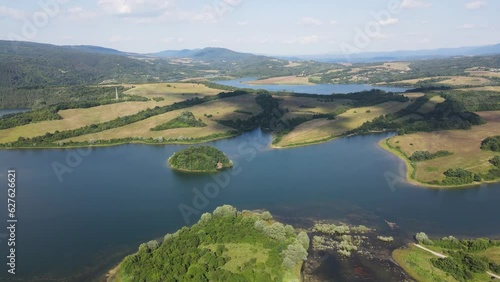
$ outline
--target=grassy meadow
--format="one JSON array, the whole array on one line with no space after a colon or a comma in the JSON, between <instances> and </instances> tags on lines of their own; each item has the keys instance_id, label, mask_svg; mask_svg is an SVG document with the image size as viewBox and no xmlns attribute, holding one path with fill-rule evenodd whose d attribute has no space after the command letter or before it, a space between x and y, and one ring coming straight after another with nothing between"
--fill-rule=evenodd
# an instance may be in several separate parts
<instances>
[{"instance_id":1,"label":"grassy meadow","mask_svg":"<svg viewBox=\"0 0 500 282\"><path fill-rule=\"evenodd\" d=\"M462 168L472 172L481 173L486 172L494 166L488 162L496 155L500 155L500 153L480 150L480 145L483 140L490 136L500 135L500 111L478 112L478 114L488 122L483 125L473 127L469 130L453 130L430 132L426 133L424 132L392 137L387 141L390 146L398 149L410 157L415 151L428 151L432 153L442 150L446 150L453 153L453 155L448 156L425 161L417 162L415 176L416 180L420 182L426 182L445 179L443 174L447 169L454 168Z\"/></svg>"},{"instance_id":2,"label":"grassy meadow","mask_svg":"<svg viewBox=\"0 0 500 282\"><path fill-rule=\"evenodd\" d=\"M372 106L356 108L351 109L335 117L335 120L320 119L309 121L298 126L288 134L284 136L280 142L274 145L277 147L290 147L297 146L325 141L339 136L346 133L347 131L355 129L359 127L365 122L370 121L381 115L398 112L398 111L407 107L411 102L404 103L398 102L387 102L382 104Z\"/></svg>"}]
</instances>

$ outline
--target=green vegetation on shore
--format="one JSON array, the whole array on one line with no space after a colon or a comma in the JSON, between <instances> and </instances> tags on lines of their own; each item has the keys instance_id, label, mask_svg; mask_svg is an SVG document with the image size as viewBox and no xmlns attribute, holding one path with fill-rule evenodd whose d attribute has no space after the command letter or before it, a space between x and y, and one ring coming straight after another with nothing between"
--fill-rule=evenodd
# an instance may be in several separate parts
<instances>
[{"instance_id":1,"label":"green vegetation on shore","mask_svg":"<svg viewBox=\"0 0 500 282\"><path fill-rule=\"evenodd\" d=\"M166 123L159 125L155 127L151 128L151 131L160 131L170 129L179 128L200 127L206 127L207 125L200 120L196 119L192 112L187 111L182 113L177 117L173 119Z\"/></svg>"},{"instance_id":2,"label":"green vegetation on shore","mask_svg":"<svg viewBox=\"0 0 500 282\"><path fill-rule=\"evenodd\" d=\"M452 236L443 238L439 240L430 240L425 233L419 233L416 240L428 250L421 249L413 245L406 249L398 249L393 252L393 257L400 266L417 281L485 281L489 280L488 272L499 274L500 268L498 257L500 254L500 240L492 240L483 238L471 240L460 240ZM436 252L436 254L431 253L429 250Z\"/></svg>"},{"instance_id":3,"label":"green vegetation on shore","mask_svg":"<svg viewBox=\"0 0 500 282\"><path fill-rule=\"evenodd\" d=\"M409 159L414 162L421 161L429 160L441 157L452 155L452 153L448 151L444 150L441 150L435 153L431 153L428 151L417 151L410 156Z\"/></svg>"},{"instance_id":4,"label":"green vegetation on shore","mask_svg":"<svg viewBox=\"0 0 500 282\"><path fill-rule=\"evenodd\" d=\"M219 170L232 167L232 162L223 152L211 146L199 146L195 147L190 147L175 153L169 158L168 162L171 167L182 171L199 172L216 172Z\"/></svg>"},{"instance_id":5,"label":"green vegetation on shore","mask_svg":"<svg viewBox=\"0 0 500 282\"><path fill-rule=\"evenodd\" d=\"M301 281L300 271L302 265L306 258L310 240L305 232L297 233L291 225L284 225L273 220L271 215L267 212L260 214L244 211L239 213L234 207L226 205L218 208L211 214L207 213L203 214L198 222L191 227L183 227L175 233L166 235L163 242L152 241L140 245L138 252L126 257L120 264L115 281L257 281Z\"/></svg>"}]
</instances>

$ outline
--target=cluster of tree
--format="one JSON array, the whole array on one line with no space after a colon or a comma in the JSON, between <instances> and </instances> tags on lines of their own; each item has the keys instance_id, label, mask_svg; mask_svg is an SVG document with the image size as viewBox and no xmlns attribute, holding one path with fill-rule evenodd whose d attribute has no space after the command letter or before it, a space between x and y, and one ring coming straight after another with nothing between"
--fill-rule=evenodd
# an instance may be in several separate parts
<instances>
[{"instance_id":1,"label":"cluster of tree","mask_svg":"<svg viewBox=\"0 0 500 282\"><path fill-rule=\"evenodd\" d=\"M478 115L472 112L467 111L467 108L462 105L462 101L454 99L448 99L444 102L436 105L434 110L426 114L418 112L421 106L425 104L433 94L419 98L413 103L406 108L394 114L382 115L372 121L366 122L360 127L349 132L349 134L362 133L367 133L371 131L392 130L396 130L400 135L417 132L427 132L439 130L449 130L458 129L465 130L469 129L474 125L480 125L486 122ZM421 119L402 119L400 118L412 114L421 116Z\"/></svg>"},{"instance_id":2,"label":"cluster of tree","mask_svg":"<svg viewBox=\"0 0 500 282\"><path fill-rule=\"evenodd\" d=\"M58 120L63 118L57 113L57 110L53 107L49 108L46 108L38 110L14 114L8 114L0 118L0 129L4 129L11 128L37 122L51 120Z\"/></svg>"},{"instance_id":3,"label":"cluster of tree","mask_svg":"<svg viewBox=\"0 0 500 282\"><path fill-rule=\"evenodd\" d=\"M454 154L450 152L445 150L440 150L435 153L431 153L428 151L417 151L412 154L413 155L409 157L410 160L414 162L423 161L434 159L436 158L448 156Z\"/></svg>"},{"instance_id":4,"label":"cluster of tree","mask_svg":"<svg viewBox=\"0 0 500 282\"><path fill-rule=\"evenodd\" d=\"M458 90L456 91L447 91L442 93L441 95L448 100L453 103L456 108L456 111L467 111L471 112L482 111L491 111L500 110L500 95L498 92L486 91L464 91Z\"/></svg>"},{"instance_id":5,"label":"cluster of tree","mask_svg":"<svg viewBox=\"0 0 500 282\"><path fill-rule=\"evenodd\" d=\"M432 245L446 249L453 250L459 250L467 252L478 252L486 250L490 248L500 246L500 240L493 240L485 238L471 239L473 240L465 239L461 240L451 236L445 237L440 240L434 240Z\"/></svg>"},{"instance_id":6,"label":"cluster of tree","mask_svg":"<svg viewBox=\"0 0 500 282\"><path fill-rule=\"evenodd\" d=\"M485 272L489 269L489 262L487 258L475 255L469 254L465 252L461 251L455 252L450 252L450 256L445 258L431 259L432 265L448 273L452 276L459 281L469 281L473 279L475 273L483 274Z\"/></svg>"},{"instance_id":7,"label":"cluster of tree","mask_svg":"<svg viewBox=\"0 0 500 282\"><path fill-rule=\"evenodd\" d=\"M497 152L500 152L500 136L492 136L494 137L489 137L483 140L481 144L481 149L486 150Z\"/></svg>"},{"instance_id":8,"label":"cluster of tree","mask_svg":"<svg viewBox=\"0 0 500 282\"><path fill-rule=\"evenodd\" d=\"M157 126L150 129L152 131L161 131L169 129L179 128L200 127L205 127L207 126L201 119L197 120L192 112L187 111L182 113L177 117L173 119L166 123Z\"/></svg>"},{"instance_id":9,"label":"cluster of tree","mask_svg":"<svg viewBox=\"0 0 500 282\"><path fill-rule=\"evenodd\" d=\"M500 156L495 156L494 158L490 160L490 163L499 168L500 168Z\"/></svg>"},{"instance_id":10,"label":"cluster of tree","mask_svg":"<svg viewBox=\"0 0 500 282\"><path fill-rule=\"evenodd\" d=\"M443 181L442 179L442 184L447 185L457 185L470 184L474 182L478 182L482 180L482 178L480 174L475 173L459 168L457 169L449 169L443 173L446 177Z\"/></svg>"},{"instance_id":11,"label":"cluster of tree","mask_svg":"<svg viewBox=\"0 0 500 282\"><path fill-rule=\"evenodd\" d=\"M175 153L168 161L170 166L176 169L189 171L202 172L215 172L221 169L226 168L232 167L232 163L229 159L224 153L217 149L211 146L199 146L197 147L190 147Z\"/></svg>"},{"instance_id":12,"label":"cluster of tree","mask_svg":"<svg viewBox=\"0 0 500 282\"><path fill-rule=\"evenodd\" d=\"M95 133L110 129L119 127L137 122L161 114L172 111L186 108L215 100L227 98L247 94L247 92L238 90L233 92L224 92L213 96L209 96L202 98L197 97L170 105L159 107L158 106L152 109L147 109L135 114L123 117L120 117L114 120L98 124L94 124L83 127L77 129L51 133L46 133L45 135L32 138L27 138L21 137L15 142L7 144L3 144L4 147L24 147L41 146L54 145L54 142L78 136Z\"/></svg>"},{"instance_id":13,"label":"cluster of tree","mask_svg":"<svg viewBox=\"0 0 500 282\"><path fill-rule=\"evenodd\" d=\"M282 281L286 274L290 273L289 260L296 261L292 268L296 266L304 257L303 249L308 249L308 239L305 233L297 237L294 232L278 240L272 238L255 228L255 222L263 220L259 215L247 213L244 215L231 206L218 207L212 214L207 213L202 215L200 221L189 228L184 227L175 233L165 235L163 243L149 242L140 246L138 252L125 258L122 262L116 277L122 281L264 281ZM225 264L233 259L228 253L228 246L239 244L250 244L255 246L268 254L266 262L257 262L256 258L252 258L231 271L224 268Z\"/></svg>"},{"instance_id":14,"label":"cluster of tree","mask_svg":"<svg viewBox=\"0 0 500 282\"><path fill-rule=\"evenodd\" d=\"M239 132L232 130L222 133L216 133L200 137L171 137L167 138L161 137L156 138L150 137L146 138L140 137L117 138L106 140L73 141L50 143L42 143L40 144L27 142L26 144L22 146L17 143L10 143L0 144L0 148L18 148L37 147L54 148L55 146L60 147L70 147L72 148L77 147L100 146L106 146L133 143L158 144L174 144L178 143L185 144L190 144L199 143L237 136Z\"/></svg>"},{"instance_id":15,"label":"cluster of tree","mask_svg":"<svg viewBox=\"0 0 500 282\"><path fill-rule=\"evenodd\" d=\"M495 273L499 273L499 265L493 262L490 262L487 258L474 254L476 253L500 246L500 240L493 240L485 238L481 238L469 240L467 239L461 240L454 237L453 236L445 237L439 240L430 240L425 233L417 233L416 238L419 243L434 246L446 250L449 256L445 258L433 259L431 261L434 266L448 273L459 281L467 281L472 280L475 273L483 273L489 269Z\"/></svg>"}]
</instances>

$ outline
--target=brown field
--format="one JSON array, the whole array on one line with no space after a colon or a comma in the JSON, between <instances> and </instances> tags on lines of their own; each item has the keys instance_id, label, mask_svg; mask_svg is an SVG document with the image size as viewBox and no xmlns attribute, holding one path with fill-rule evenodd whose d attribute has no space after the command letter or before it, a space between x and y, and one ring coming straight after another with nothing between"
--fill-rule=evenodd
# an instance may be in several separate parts
<instances>
[{"instance_id":1,"label":"brown field","mask_svg":"<svg viewBox=\"0 0 500 282\"><path fill-rule=\"evenodd\" d=\"M302 63L297 62L289 61L288 65L283 66L286 67L290 68L294 67L297 67L302 65Z\"/></svg>"},{"instance_id":2,"label":"brown field","mask_svg":"<svg viewBox=\"0 0 500 282\"><path fill-rule=\"evenodd\" d=\"M383 68L388 70L403 71L409 71L412 69L408 66L412 63L406 62L390 62L380 65L366 67L366 69L379 69Z\"/></svg>"},{"instance_id":3,"label":"brown field","mask_svg":"<svg viewBox=\"0 0 500 282\"><path fill-rule=\"evenodd\" d=\"M324 114L333 112L340 107L346 105L350 105L353 101L348 99L335 100L332 102L319 102L317 98L297 97L293 97L285 96L283 97L277 97L282 100L279 105L284 108L288 108L290 112L288 113L295 113L299 114L304 113L322 113Z\"/></svg>"},{"instance_id":4,"label":"brown field","mask_svg":"<svg viewBox=\"0 0 500 282\"><path fill-rule=\"evenodd\" d=\"M461 168L478 173L485 172L494 167L488 162L496 155L500 155L499 153L480 150L480 144L486 137L500 135L500 111L493 111L489 112L478 112L488 123L480 126L475 126L470 130L454 130L425 133L418 133L393 137L388 142L393 147L399 147L407 156L411 156L415 151L428 151L432 153L442 150L446 150L454 153L453 155L417 163L416 181L427 182L434 180L440 180L444 178L443 172L450 168Z\"/></svg>"},{"instance_id":5,"label":"brown field","mask_svg":"<svg viewBox=\"0 0 500 282\"><path fill-rule=\"evenodd\" d=\"M485 78L477 77L457 76L453 76L451 77L450 77L446 80L440 82L440 83L445 84L452 86L470 85L477 86L482 86L491 83L491 81Z\"/></svg>"},{"instance_id":6,"label":"brown field","mask_svg":"<svg viewBox=\"0 0 500 282\"><path fill-rule=\"evenodd\" d=\"M402 71L409 71L412 69L409 67L410 63L408 62L392 62L388 63L384 63L383 66L384 67L388 69L390 69Z\"/></svg>"},{"instance_id":7,"label":"brown field","mask_svg":"<svg viewBox=\"0 0 500 282\"><path fill-rule=\"evenodd\" d=\"M215 119L249 119L248 115L233 112L236 110L247 111L256 114L260 113L261 109L259 105L255 102L254 96L248 95L244 95L211 102L167 113L149 118L135 123L101 132L97 133L80 136L66 140L62 140L65 142L70 140L77 141L102 140L106 140L131 137L157 138L162 137L166 139L171 138L193 137L194 138L207 136L216 133L224 133L232 129L216 122ZM208 127L194 128L183 128L171 129L163 131L150 131L151 128L169 121L177 116L184 111L191 111L198 120L199 117ZM204 117L205 114L214 116L212 118Z\"/></svg>"},{"instance_id":8,"label":"brown field","mask_svg":"<svg viewBox=\"0 0 500 282\"><path fill-rule=\"evenodd\" d=\"M483 87L467 88L463 89L459 89L457 90L468 91L485 91L500 92L500 86L485 86Z\"/></svg>"},{"instance_id":9,"label":"brown field","mask_svg":"<svg viewBox=\"0 0 500 282\"><path fill-rule=\"evenodd\" d=\"M195 97L202 97L205 95L213 95L222 92L221 90L212 89L200 84L178 83L168 83L172 86L167 88L167 83L158 84L126 85L122 86L129 87L135 86L135 88L128 90L127 94L144 96L150 98L161 96L165 100L158 102L153 101L143 102L126 102L95 107L84 109L72 109L60 111L59 114L64 119L58 120L40 122L3 130L0 130L0 143L4 143L16 141L20 137L30 138L42 135L48 132L52 133L56 131L61 131L75 129L88 125L106 122L121 117L134 114L145 109L168 105ZM194 93L200 93L198 96Z\"/></svg>"},{"instance_id":10,"label":"brown field","mask_svg":"<svg viewBox=\"0 0 500 282\"><path fill-rule=\"evenodd\" d=\"M185 100L173 97L160 102L151 101L145 102L128 102L106 105L84 109L72 109L59 111L59 115L64 118L61 120L45 121L26 125L8 129L0 130L0 143L16 141L20 137L30 138L42 135L48 132L52 133L57 130L60 131L75 129L85 126L110 121L119 117L134 114L140 111L157 106L162 106Z\"/></svg>"},{"instance_id":11,"label":"brown field","mask_svg":"<svg viewBox=\"0 0 500 282\"><path fill-rule=\"evenodd\" d=\"M129 85L126 86L133 86L135 87L125 92L126 94L133 95L143 96L149 98L162 97L166 99L173 97L179 96L184 97L183 101L184 100L195 97L195 93L199 95L199 97L210 95L215 95L224 91L217 89L213 89L206 86L202 84L190 83L157 83L153 84L149 84Z\"/></svg>"},{"instance_id":12,"label":"brown field","mask_svg":"<svg viewBox=\"0 0 500 282\"><path fill-rule=\"evenodd\" d=\"M469 75L474 76L487 77L491 77L500 78L500 72L482 71L468 71Z\"/></svg>"},{"instance_id":13,"label":"brown field","mask_svg":"<svg viewBox=\"0 0 500 282\"><path fill-rule=\"evenodd\" d=\"M446 81L447 77L425 77L427 78L422 78L414 79L404 80L393 82L390 83L393 84L404 84L413 85L418 83L421 82L437 78L439 78Z\"/></svg>"},{"instance_id":14,"label":"brown field","mask_svg":"<svg viewBox=\"0 0 500 282\"><path fill-rule=\"evenodd\" d=\"M424 93L416 92L414 93L404 93L403 95L411 99L412 100L419 98L425 95Z\"/></svg>"},{"instance_id":15,"label":"brown field","mask_svg":"<svg viewBox=\"0 0 500 282\"><path fill-rule=\"evenodd\" d=\"M440 96L434 96L416 112L423 114L426 114L433 111L435 109L436 105L441 103L447 100Z\"/></svg>"},{"instance_id":16,"label":"brown field","mask_svg":"<svg viewBox=\"0 0 500 282\"><path fill-rule=\"evenodd\" d=\"M360 126L366 121L370 121L377 117L390 113L394 113L408 106L411 102L404 103L396 102L387 102L382 104L373 106L351 109L344 113L339 115L333 120L320 119L307 122L298 126L288 134L284 136L282 140L275 147L286 147L316 142L338 136L343 134L347 131L354 129Z\"/></svg>"},{"instance_id":17,"label":"brown field","mask_svg":"<svg viewBox=\"0 0 500 282\"><path fill-rule=\"evenodd\" d=\"M245 82L246 84L255 85L284 85L282 84L291 85L313 85L309 81L308 77L288 76L285 76L281 77L275 77L266 79L251 81Z\"/></svg>"}]
</instances>

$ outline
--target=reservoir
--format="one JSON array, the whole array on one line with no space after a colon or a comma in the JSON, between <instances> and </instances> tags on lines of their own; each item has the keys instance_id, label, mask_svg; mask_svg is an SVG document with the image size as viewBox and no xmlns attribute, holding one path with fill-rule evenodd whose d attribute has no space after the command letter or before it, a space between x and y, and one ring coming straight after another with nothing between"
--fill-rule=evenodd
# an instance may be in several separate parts
<instances>
[{"instance_id":1,"label":"reservoir","mask_svg":"<svg viewBox=\"0 0 500 282\"><path fill-rule=\"evenodd\" d=\"M247 82L256 80L258 78L241 78L232 80L213 81L216 83L223 85L240 88L263 89L270 91L282 91L299 93L310 94L320 94L324 95L337 94L344 94L356 92L367 91L373 89L378 89L390 92L404 92L410 88L395 87L377 86L362 84L324 84L302 85L254 85L246 83Z\"/></svg>"},{"instance_id":2,"label":"reservoir","mask_svg":"<svg viewBox=\"0 0 500 282\"><path fill-rule=\"evenodd\" d=\"M178 173L168 168L167 159L175 152L187 147L182 145L153 146L149 145L128 145L92 149L12 150L0 151L0 181L4 188L0 194L0 203L7 203L7 169L17 169L17 276L9 276L5 270L0 275L2 281L14 278L18 281L78 281L95 279L115 265L126 255L135 251L139 244L175 231L198 220L201 213L210 212L219 205L230 204L240 209L268 209L277 217L293 224L304 218L332 220L375 227L378 231L388 230L385 220L399 224L398 236L409 239L417 232L423 231L432 236L452 235L470 237L485 236L498 237L500 230L499 218L500 184L493 184L470 188L436 190L413 186L404 181L404 164L396 157L378 147L378 141L391 136L391 133L375 134L337 139L323 144L284 150L269 149L271 136L259 129L234 138L209 143L226 153L236 164L234 168L215 175L197 175ZM6 261L6 232L0 233L1 254L4 266ZM7 206L3 204L0 213L4 226L7 218ZM197 213L190 214L181 212L179 206L189 207Z\"/></svg>"}]
</instances>

